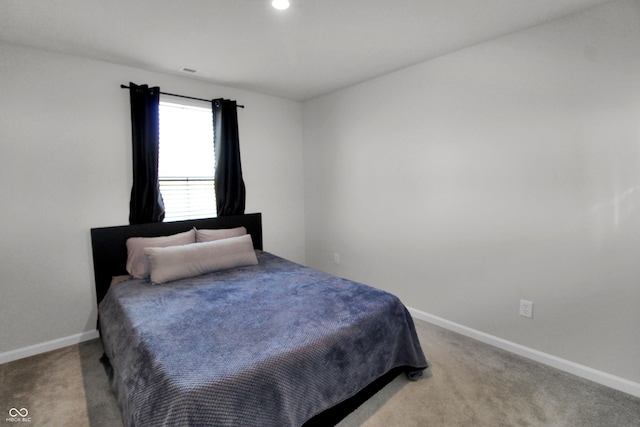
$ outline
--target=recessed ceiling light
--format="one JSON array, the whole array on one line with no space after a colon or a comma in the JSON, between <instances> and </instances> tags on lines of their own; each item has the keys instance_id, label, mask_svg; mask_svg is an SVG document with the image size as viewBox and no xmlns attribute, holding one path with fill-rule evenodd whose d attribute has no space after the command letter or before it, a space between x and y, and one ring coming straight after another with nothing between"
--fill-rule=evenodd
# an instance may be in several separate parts
<instances>
[{"instance_id":1,"label":"recessed ceiling light","mask_svg":"<svg viewBox=\"0 0 640 427\"><path fill-rule=\"evenodd\" d=\"M289 8L290 4L288 0L273 0L272 2L272 6L276 9L281 10L285 10Z\"/></svg>"}]
</instances>

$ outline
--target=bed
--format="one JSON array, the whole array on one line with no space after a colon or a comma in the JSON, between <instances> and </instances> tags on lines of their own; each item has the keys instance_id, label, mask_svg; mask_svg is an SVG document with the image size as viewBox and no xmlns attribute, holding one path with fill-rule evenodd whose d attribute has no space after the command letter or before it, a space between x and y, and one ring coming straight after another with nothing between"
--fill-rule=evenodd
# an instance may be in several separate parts
<instances>
[{"instance_id":1,"label":"bed","mask_svg":"<svg viewBox=\"0 0 640 427\"><path fill-rule=\"evenodd\" d=\"M418 380L429 366L422 351L411 316L396 296L380 290L314 270L262 250L262 219L259 213L208 219L127 226L95 228L91 230L96 292L99 309L98 327L105 351L103 360L126 426L201 426L270 426L333 425L397 375L404 373L410 380ZM216 233L244 227L246 235L145 250L150 278L127 277L127 240L132 237L141 238L181 235L195 229ZM220 251L232 244L242 248L246 261L202 271L200 252L209 250L202 257L223 259Z\"/></svg>"}]
</instances>

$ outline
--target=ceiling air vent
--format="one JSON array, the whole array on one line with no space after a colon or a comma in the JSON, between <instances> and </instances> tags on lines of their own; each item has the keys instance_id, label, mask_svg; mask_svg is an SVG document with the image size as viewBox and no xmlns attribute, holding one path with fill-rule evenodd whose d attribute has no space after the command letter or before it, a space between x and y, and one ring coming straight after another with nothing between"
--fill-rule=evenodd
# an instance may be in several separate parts
<instances>
[{"instance_id":1,"label":"ceiling air vent","mask_svg":"<svg viewBox=\"0 0 640 427\"><path fill-rule=\"evenodd\" d=\"M193 68L187 67L181 67L179 70L184 73L196 76L205 77L210 77L211 73L203 71L200 71Z\"/></svg>"}]
</instances>

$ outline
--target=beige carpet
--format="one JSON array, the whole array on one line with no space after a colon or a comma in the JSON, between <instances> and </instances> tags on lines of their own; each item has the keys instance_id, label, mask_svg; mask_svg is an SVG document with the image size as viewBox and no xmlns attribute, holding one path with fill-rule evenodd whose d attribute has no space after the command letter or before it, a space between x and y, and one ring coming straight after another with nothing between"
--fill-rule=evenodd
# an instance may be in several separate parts
<instances>
[{"instance_id":1,"label":"beige carpet","mask_svg":"<svg viewBox=\"0 0 640 427\"><path fill-rule=\"evenodd\" d=\"M424 322L415 321L423 348L432 366L432 377L415 383L399 377L339 424L340 427L364 426L368 427L397 426L409 427L446 426L572 426L580 427L597 426L640 426L640 399L571 375Z\"/></svg>"},{"instance_id":2,"label":"beige carpet","mask_svg":"<svg viewBox=\"0 0 640 427\"><path fill-rule=\"evenodd\" d=\"M421 321L416 321L419 336L428 359L432 365L432 377L411 383L401 375L338 425L341 427L438 426L622 426L627 427L640 426L640 399L590 382L542 365ZM9 363L0 365L0 411L0 426L64 426L121 427L120 413L99 360L102 350L98 339L88 342ZM10 408L28 409L29 423L8 422Z\"/></svg>"},{"instance_id":3,"label":"beige carpet","mask_svg":"<svg viewBox=\"0 0 640 427\"><path fill-rule=\"evenodd\" d=\"M103 350L99 339L45 353L39 355L0 365L0 382L2 386L0 393L0 427L17 426L94 426L117 427L122 426L119 410L114 396L111 392L105 372L99 360ZM27 409L30 422L5 422L11 408Z\"/></svg>"}]
</instances>

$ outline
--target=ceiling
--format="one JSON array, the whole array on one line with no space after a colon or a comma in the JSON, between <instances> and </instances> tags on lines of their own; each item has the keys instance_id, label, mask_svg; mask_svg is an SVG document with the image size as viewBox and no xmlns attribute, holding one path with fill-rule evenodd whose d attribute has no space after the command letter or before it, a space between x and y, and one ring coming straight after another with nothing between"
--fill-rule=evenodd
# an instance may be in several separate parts
<instances>
[{"instance_id":1,"label":"ceiling","mask_svg":"<svg viewBox=\"0 0 640 427\"><path fill-rule=\"evenodd\" d=\"M217 84L298 100L306 100L457 50L605 3L611 0L293 0L287 11L274 10L266 0L0 0L0 39L7 42L93 58L130 66L205 80ZM194 76L179 70L184 66L202 73Z\"/></svg>"}]
</instances>

